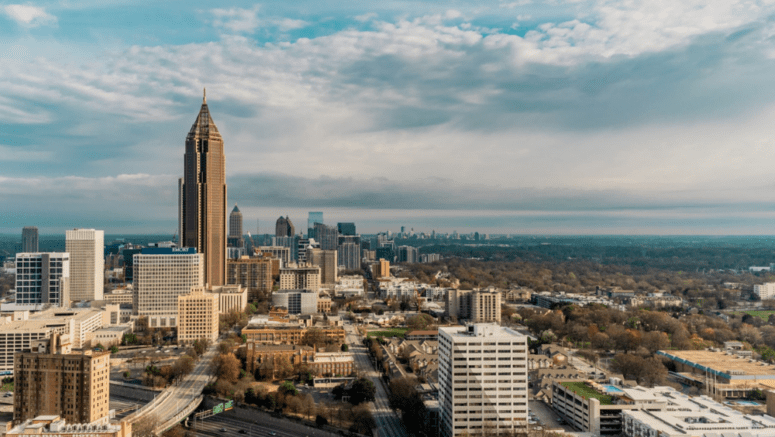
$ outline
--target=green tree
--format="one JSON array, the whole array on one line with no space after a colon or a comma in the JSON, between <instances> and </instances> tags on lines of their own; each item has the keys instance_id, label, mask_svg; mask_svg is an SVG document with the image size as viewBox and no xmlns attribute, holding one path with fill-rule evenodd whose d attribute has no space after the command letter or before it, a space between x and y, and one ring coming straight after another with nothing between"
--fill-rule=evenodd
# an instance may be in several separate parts
<instances>
[{"instance_id":1,"label":"green tree","mask_svg":"<svg viewBox=\"0 0 775 437\"><path fill-rule=\"evenodd\" d=\"M353 381L352 385L348 391L348 395L350 396L350 403L354 405L360 404L364 402L372 401L375 399L376 389L372 381L366 378L360 378Z\"/></svg>"}]
</instances>

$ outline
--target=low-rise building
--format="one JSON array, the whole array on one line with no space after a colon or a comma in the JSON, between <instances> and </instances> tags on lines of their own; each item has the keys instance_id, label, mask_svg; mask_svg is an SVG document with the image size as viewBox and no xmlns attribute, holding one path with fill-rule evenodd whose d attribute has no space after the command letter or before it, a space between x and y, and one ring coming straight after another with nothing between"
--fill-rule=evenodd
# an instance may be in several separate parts
<instances>
[{"instance_id":1,"label":"low-rise building","mask_svg":"<svg viewBox=\"0 0 775 437\"><path fill-rule=\"evenodd\" d=\"M207 290L208 293L217 294L219 302L218 310L220 314L226 314L233 311L243 312L248 304L248 290L240 284L235 285L225 285L212 287Z\"/></svg>"},{"instance_id":2,"label":"low-rise building","mask_svg":"<svg viewBox=\"0 0 775 437\"><path fill-rule=\"evenodd\" d=\"M341 276L338 281L334 289L334 296L349 297L362 296L364 293L364 277L357 275L350 275L348 276Z\"/></svg>"},{"instance_id":3,"label":"low-rise building","mask_svg":"<svg viewBox=\"0 0 775 437\"><path fill-rule=\"evenodd\" d=\"M770 283L758 284L754 285L753 288L754 294L759 297L760 300L768 300L775 299L775 282L768 282Z\"/></svg>"},{"instance_id":4,"label":"low-rise building","mask_svg":"<svg viewBox=\"0 0 775 437\"><path fill-rule=\"evenodd\" d=\"M79 423L72 423L68 424L60 415L42 415L22 422L14 427L12 422L7 422L5 436L8 437L25 436L58 437L80 437L84 436L93 437L132 437L132 427L131 423L123 421L119 423L103 424Z\"/></svg>"},{"instance_id":5,"label":"low-rise building","mask_svg":"<svg viewBox=\"0 0 775 437\"><path fill-rule=\"evenodd\" d=\"M288 323L272 321L266 316L260 317L261 316L252 318L247 326L242 329L241 333L247 336L247 341L253 341L260 344L300 344L301 340L308 329L318 329L333 343L337 343L342 344L345 340L345 330L341 327L334 327L330 326L318 327L317 326L311 327L301 326L297 323Z\"/></svg>"},{"instance_id":6,"label":"low-rise building","mask_svg":"<svg viewBox=\"0 0 775 437\"><path fill-rule=\"evenodd\" d=\"M252 373L264 366L275 371L274 367L277 362L278 358L287 359L288 364L295 365L310 363L315 355L315 351L312 347L293 344L281 344L277 345L271 344L265 344L253 341L249 341L246 345L246 363L247 371Z\"/></svg>"},{"instance_id":7,"label":"low-rise building","mask_svg":"<svg viewBox=\"0 0 775 437\"><path fill-rule=\"evenodd\" d=\"M331 310L332 305L332 301L330 298L324 297L319 297L317 303L317 312L322 314L326 314L330 312Z\"/></svg>"},{"instance_id":8,"label":"low-rise building","mask_svg":"<svg viewBox=\"0 0 775 437\"><path fill-rule=\"evenodd\" d=\"M354 368L354 359L352 353L338 352L316 352L310 365L318 376L349 376L353 374Z\"/></svg>"},{"instance_id":9,"label":"low-rise building","mask_svg":"<svg viewBox=\"0 0 775 437\"><path fill-rule=\"evenodd\" d=\"M275 307L282 307L287 308L289 314L316 314L318 311L318 292L310 290L293 290L286 289L275 291L272 295L272 305Z\"/></svg>"}]
</instances>

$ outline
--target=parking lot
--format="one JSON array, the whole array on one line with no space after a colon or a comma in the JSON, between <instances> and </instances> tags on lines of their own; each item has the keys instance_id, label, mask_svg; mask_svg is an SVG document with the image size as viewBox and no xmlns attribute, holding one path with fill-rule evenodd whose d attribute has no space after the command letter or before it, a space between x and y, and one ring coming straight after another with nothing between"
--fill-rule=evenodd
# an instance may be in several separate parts
<instances>
[{"instance_id":1,"label":"parking lot","mask_svg":"<svg viewBox=\"0 0 775 437\"><path fill-rule=\"evenodd\" d=\"M546 429L562 429L568 432L572 432L575 430L569 425L564 423L554 410L544 402L531 400L528 406L531 417L536 423L532 426L540 426Z\"/></svg>"}]
</instances>

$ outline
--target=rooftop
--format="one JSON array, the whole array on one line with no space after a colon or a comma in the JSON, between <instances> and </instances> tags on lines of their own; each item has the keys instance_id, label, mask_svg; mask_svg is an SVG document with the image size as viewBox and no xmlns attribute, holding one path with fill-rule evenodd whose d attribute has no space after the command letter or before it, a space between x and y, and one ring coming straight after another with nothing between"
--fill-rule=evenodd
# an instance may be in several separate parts
<instances>
[{"instance_id":1,"label":"rooftop","mask_svg":"<svg viewBox=\"0 0 775 437\"><path fill-rule=\"evenodd\" d=\"M775 379L775 366L764 362L742 357L735 354L717 351L701 350L684 350L680 351L659 351L658 354L700 370L709 372L730 380L746 380Z\"/></svg>"}]
</instances>

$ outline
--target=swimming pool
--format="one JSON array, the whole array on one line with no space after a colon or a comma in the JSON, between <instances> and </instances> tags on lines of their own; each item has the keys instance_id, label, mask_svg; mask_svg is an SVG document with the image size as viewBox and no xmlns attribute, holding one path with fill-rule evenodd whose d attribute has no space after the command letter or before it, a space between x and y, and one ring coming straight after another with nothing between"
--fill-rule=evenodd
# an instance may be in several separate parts
<instances>
[{"instance_id":1,"label":"swimming pool","mask_svg":"<svg viewBox=\"0 0 775 437\"><path fill-rule=\"evenodd\" d=\"M623 390L622 390L615 386L611 385L602 385L603 388L609 393L623 393Z\"/></svg>"},{"instance_id":2,"label":"swimming pool","mask_svg":"<svg viewBox=\"0 0 775 437\"><path fill-rule=\"evenodd\" d=\"M736 400L738 401L734 401L739 405L748 406L759 406L760 404L754 401L740 400Z\"/></svg>"}]
</instances>

